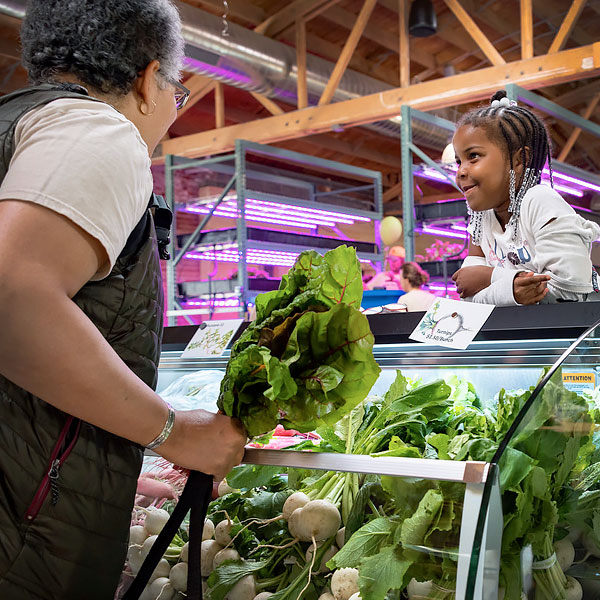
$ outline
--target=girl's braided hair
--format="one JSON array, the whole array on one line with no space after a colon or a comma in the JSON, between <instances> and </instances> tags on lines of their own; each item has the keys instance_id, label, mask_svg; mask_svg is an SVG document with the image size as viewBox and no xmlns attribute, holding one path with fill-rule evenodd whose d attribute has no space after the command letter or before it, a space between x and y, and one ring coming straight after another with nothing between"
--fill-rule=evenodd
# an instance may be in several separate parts
<instances>
[{"instance_id":1,"label":"girl's braided hair","mask_svg":"<svg viewBox=\"0 0 600 600\"><path fill-rule=\"evenodd\" d=\"M460 120L457 126L470 125L483 128L492 139L496 139L505 148L509 158L511 170L513 169L513 154L520 149L523 166L523 172L517 188L521 187L527 168L532 174L529 187L540 183L543 168L547 160L550 173L550 180L552 185L552 169L551 146L549 135L543 121L532 111L527 108L509 103L505 90L500 90L494 94L491 100L491 105L469 111Z\"/></svg>"}]
</instances>

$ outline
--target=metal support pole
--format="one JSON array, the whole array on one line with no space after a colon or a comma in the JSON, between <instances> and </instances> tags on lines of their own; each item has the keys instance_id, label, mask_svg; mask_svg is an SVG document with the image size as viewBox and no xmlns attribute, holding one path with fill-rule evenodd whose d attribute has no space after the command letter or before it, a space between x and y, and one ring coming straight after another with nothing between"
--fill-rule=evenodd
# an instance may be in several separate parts
<instances>
[{"instance_id":1,"label":"metal support pole","mask_svg":"<svg viewBox=\"0 0 600 600\"><path fill-rule=\"evenodd\" d=\"M176 309L176 264L174 260L176 249L176 216L174 190L174 177L173 173L174 157L170 154L165 157L165 191L166 201L172 212L172 231L168 248L169 254L171 258L166 262L166 269L167 283L166 287L167 311L172 311ZM174 316L168 316L168 322L169 326L173 326L177 324L177 318Z\"/></svg>"},{"instance_id":2,"label":"metal support pole","mask_svg":"<svg viewBox=\"0 0 600 600\"><path fill-rule=\"evenodd\" d=\"M240 310L240 317L245 317L247 310L248 278L247 265L247 232L245 216L246 174L246 154L245 141L236 139L235 146L236 185L237 205L238 213L236 223L239 261L238 264L238 279Z\"/></svg>"},{"instance_id":3,"label":"metal support pole","mask_svg":"<svg viewBox=\"0 0 600 600\"><path fill-rule=\"evenodd\" d=\"M377 215L374 221L374 239L378 253L381 255L380 264L383 271L384 266L384 257L382 243L381 241L380 228L381 221L383 217L383 205L382 182L382 174L378 172L375 179L374 186L374 198L375 210Z\"/></svg>"},{"instance_id":4,"label":"metal support pole","mask_svg":"<svg viewBox=\"0 0 600 600\"><path fill-rule=\"evenodd\" d=\"M213 206L205 217L188 239L174 260L174 264L177 265L191 246L196 242L200 234L203 230L217 208L232 188L236 181L236 176L234 175L227 184Z\"/></svg>"},{"instance_id":5,"label":"metal support pole","mask_svg":"<svg viewBox=\"0 0 600 600\"><path fill-rule=\"evenodd\" d=\"M401 108L401 153L402 175L402 200L403 214L404 244L406 255L406 261L413 261L415 254L414 225L414 192L413 169L413 161L411 148L412 140L412 135L411 110L410 106L404 105Z\"/></svg>"}]
</instances>

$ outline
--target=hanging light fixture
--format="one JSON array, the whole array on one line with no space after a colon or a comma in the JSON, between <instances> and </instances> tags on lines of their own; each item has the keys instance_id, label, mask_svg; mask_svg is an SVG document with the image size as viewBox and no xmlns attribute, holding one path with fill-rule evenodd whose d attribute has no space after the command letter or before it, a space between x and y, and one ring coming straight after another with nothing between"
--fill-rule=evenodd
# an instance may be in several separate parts
<instances>
[{"instance_id":1,"label":"hanging light fixture","mask_svg":"<svg viewBox=\"0 0 600 600\"><path fill-rule=\"evenodd\" d=\"M414 0L410 9L408 30L410 34L415 37L427 37L435 34L437 30L437 20L433 5L432 0Z\"/></svg>"}]
</instances>

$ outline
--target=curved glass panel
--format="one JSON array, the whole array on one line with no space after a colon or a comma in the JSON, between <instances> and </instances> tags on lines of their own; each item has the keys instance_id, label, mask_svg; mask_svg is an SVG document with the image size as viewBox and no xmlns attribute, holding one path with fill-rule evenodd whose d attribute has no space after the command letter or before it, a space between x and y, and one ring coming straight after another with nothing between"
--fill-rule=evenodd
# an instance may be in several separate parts
<instances>
[{"instance_id":1,"label":"curved glass panel","mask_svg":"<svg viewBox=\"0 0 600 600\"><path fill-rule=\"evenodd\" d=\"M490 462L498 463L503 513L503 530L499 590L481 587L477 569L480 558L484 564L488 559L485 540L485 515L493 494L493 480L487 481L477 525L469 572L466 599L502 597L506 600L519 600L524 597L537 599L597 598L600 582L600 467L600 330L598 321L576 340L550 368L543 371L536 387L498 394L497 433L502 441ZM512 421L500 419L503 413L517 415Z\"/></svg>"}]
</instances>

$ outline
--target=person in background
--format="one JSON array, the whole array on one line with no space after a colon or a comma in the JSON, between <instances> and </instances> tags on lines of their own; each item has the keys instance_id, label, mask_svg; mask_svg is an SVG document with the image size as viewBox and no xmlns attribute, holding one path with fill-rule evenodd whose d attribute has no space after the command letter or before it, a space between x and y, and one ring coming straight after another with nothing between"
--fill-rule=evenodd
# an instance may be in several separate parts
<instances>
[{"instance_id":1,"label":"person in background","mask_svg":"<svg viewBox=\"0 0 600 600\"><path fill-rule=\"evenodd\" d=\"M435 295L420 288L429 281L429 276L416 262L408 262L403 265L401 269L401 282L402 288L406 293L399 298L398 302L406 305L408 311L427 311L435 299Z\"/></svg>"},{"instance_id":2,"label":"person in background","mask_svg":"<svg viewBox=\"0 0 600 600\"><path fill-rule=\"evenodd\" d=\"M155 393L163 316L161 272L151 202L150 158L189 94L178 82L184 46L178 12L170 0L105 0L101 1L30 0L22 27L23 60L33 86L0 98L0 281L0 599L7 600L107 600L113 597L126 556L132 508L145 445L176 465L222 477L242 458L247 435L238 421L202 410L175 411Z\"/></svg>"},{"instance_id":3,"label":"person in background","mask_svg":"<svg viewBox=\"0 0 600 600\"><path fill-rule=\"evenodd\" d=\"M393 246L388 252L387 256L388 270L377 274L366 283L366 289L370 290L377 289L398 290L402 289L401 284L401 270L405 257L405 249L401 246Z\"/></svg>"},{"instance_id":4,"label":"person in background","mask_svg":"<svg viewBox=\"0 0 600 600\"><path fill-rule=\"evenodd\" d=\"M477 302L499 305L534 304L540 302L585 301L592 292L598 291L597 276L590 258L592 242L600 238L600 226L579 216L573 209L552 187L552 169L549 137L543 122L531 111L510 101L503 90L494 95L490 106L474 110L462 117L453 139L458 168L456 180L465 195L470 216L469 233L471 237L468 256L453 277L461 298ZM547 161L551 186L541 183L542 172Z\"/></svg>"}]
</instances>

